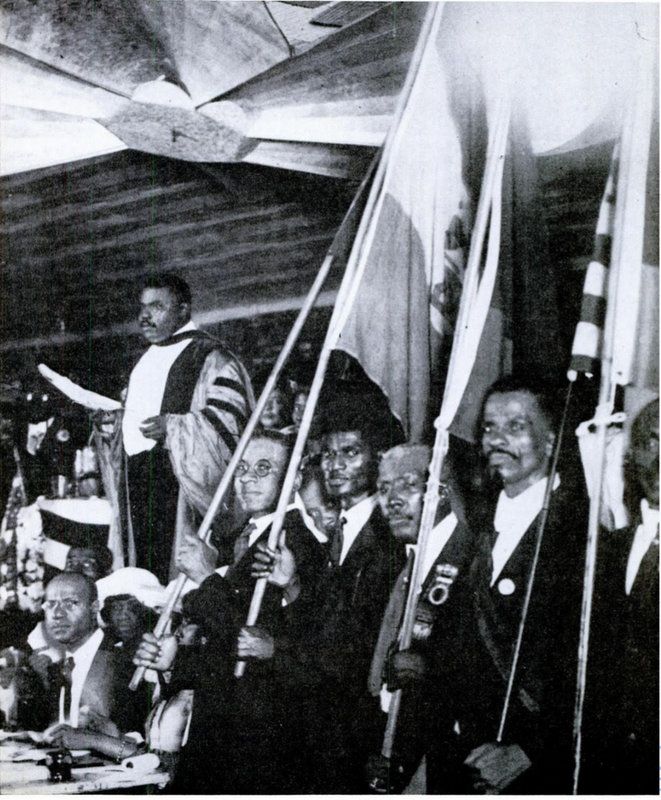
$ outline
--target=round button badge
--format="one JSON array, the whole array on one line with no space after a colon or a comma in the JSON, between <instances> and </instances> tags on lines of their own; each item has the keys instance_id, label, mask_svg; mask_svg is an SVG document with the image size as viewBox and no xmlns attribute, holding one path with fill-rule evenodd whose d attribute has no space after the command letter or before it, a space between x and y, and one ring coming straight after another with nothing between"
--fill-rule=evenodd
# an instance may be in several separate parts
<instances>
[{"instance_id":1,"label":"round button badge","mask_svg":"<svg viewBox=\"0 0 661 800\"><path fill-rule=\"evenodd\" d=\"M516 587L514 582L510 578L506 578L499 581L497 588L501 595L506 595L504 596L512 595L514 592Z\"/></svg>"}]
</instances>

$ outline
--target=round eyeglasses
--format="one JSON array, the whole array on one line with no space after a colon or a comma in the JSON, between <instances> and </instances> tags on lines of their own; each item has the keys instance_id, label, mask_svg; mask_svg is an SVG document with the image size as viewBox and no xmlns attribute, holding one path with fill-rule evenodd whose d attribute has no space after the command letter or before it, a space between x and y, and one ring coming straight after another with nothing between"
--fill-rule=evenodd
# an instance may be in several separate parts
<instances>
[{"instance_id":1,"label":"round eyeglasses","mask_svg":"<svg viewBox=\"0 0 661 800\"><path fill-rule=\"evenodd\" d=\"M273 466L268 460L260 460L252 467L244 461L240 461L236 468L235 474L240 477L247 475L249 472L253 472L258 478L263 478L270 474L273 470Z\"/></svg>"}]
</instances>

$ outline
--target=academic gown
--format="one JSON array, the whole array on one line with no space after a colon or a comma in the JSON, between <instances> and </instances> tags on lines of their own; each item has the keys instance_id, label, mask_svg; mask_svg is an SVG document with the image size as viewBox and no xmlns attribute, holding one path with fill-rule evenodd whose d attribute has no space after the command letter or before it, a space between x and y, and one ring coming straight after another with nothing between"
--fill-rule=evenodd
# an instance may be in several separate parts
<instances>
[{"instance_id":1,"label":"academic gown","mask_svg":"<svg viewBox=\"0 0 661 800\"><path fill-rule=\"evenodd\" d=\"M192 662L186 663L187 648L181 648L174 669L173 692L185 687L194 689L193 712L189 738L183 749L172 791L176 793L307 793L310 789L310 771L314 769L306 742L308 720L313 714L311 681L303 656L310 646L309 635L317 609L317 587L326 557L325 549L305 526L298 511L291 511L285 521L286 541L295 556L302 594L290 605L283 605L281 590L268 583L257 625L275 638L275 656L268 660L250 660L243 678L234 678L237 635L245 623L255 582L250 573L256 546L267 539L269 528L263 533L225 577L215 574L207 578L186 604L192 618L201 624L208 641Z\"/></svg>"},{"instance_id":2,"label":"academic gown","mask_svg":"<svg viewBox=\"0 0 661 800\"><path fill-rule=\"evenodd\" d=\"M174 337L183 336L192 339L170 367L159 414L166 416L166 438L151 449L125 458L126 480L120 473L118 460L124 451L112 442L104 446L101 461L114 460L115 469L112 475L106 466L103 472L105 484L112 484L107 491L109 497L115 497L124 511L117 519L124 533L124 562L150 570L166 585L176 574L173 557L184 534L195 533L210 503L254 404L254 399L249 377L240 361L217 340L202 331L194 330ZM116 436L121 436L121 425L117 424Z\"/></svg>"},{"instance_id":3,"label":"academic gown","mask_svg":"<svg viewBox=\"0 0 661 800\"><path fill-rule=\"evenodd\" d=\"M572 734L575 683L587 524L587 498L564 484L554 491L544 536L523 641L516 680L502 744L519 744L533 765L507 789L507 793L571 793L573 761ZM538 516L527 530L492 587L492 552L497 533L484 521L476 539L476 554L455 596L449 625L434 627L432 649L440 702L457 719L459 732L437 742L428 755L428 790L433 793L467 793L471 791L463 761L476 746L496 741L521 614L522 605L536 541ZM493 521L493 509L487 519Z\"/></svg>"}]
</instances>

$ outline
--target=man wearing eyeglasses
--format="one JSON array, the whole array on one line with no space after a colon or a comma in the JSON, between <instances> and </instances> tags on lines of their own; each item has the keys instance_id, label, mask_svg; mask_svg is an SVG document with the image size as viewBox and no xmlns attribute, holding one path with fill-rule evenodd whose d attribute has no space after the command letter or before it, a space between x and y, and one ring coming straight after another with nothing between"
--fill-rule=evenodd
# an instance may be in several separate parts
<instances>
[{"instance_id":1,"label":"man wearing eyeglasses","mask_svg":"<svg viewBox=\"0 0 661 800\"><path fill-rule=\"evenodd\" d=\"M63 573L52 579L46 588L43 606L46 630L49 637L61 646L62 659L48 668L48 700L44 710L48 715L43 724L57 722L72 729L83 727L90 716L103 720L108 732L116 735L117 731L140 730L149 709L145 697L130 693L127 687L130 679L130 663L106 647L103 630L99 628L97 621L99 606L96 585L89 577L78 573Z\"/></svg>"},{"instance_id":2,"label":"man wearing eyeglasses","mask_svg":"<svg viewBox=\"0 0 661 800\"><path fill-rule=\"evenodd\" d=\"M382 455L377 483L379 505L395 540L406 544L407 563L397 579L383 618L369 676L370 693L380 698L382 710L388 714L394 690L403 689L398 719L397 734L391 759L376 755L370 759L367 773L368 783L373 791L395 793L402 791L416 770L429 741L445 732L449 723L440 704L435 702L436 682L430 673L427 646L434 625L447 625L443 612L447 602L454 593L459 577L470 562L473 550L471 536L463 521L463 511L448 456L444 461L443 480L437 483L439 495L435 524L429 533L424 553L419 551L418 540L432 448L418 444L407 444L394 447ZM399 650L397 645L407 598L414 557L421 560L421 589L416 612L413 637L409 650Z\"/></svg>"},{"instance_id":3,"label":"man wearing eyeglasses","mask_svg":"<svg viewBox=\"0 0 661 800\"><path fill-rule=\"evenodd\" d=\"M317 588L325 562L325 536L317 531L297 498L289 506L282 535L275 552L268 550L267 541L290 456L290 440L273 430L254 435L236 471L234 487L243 511L249 515L248 523L218 550L189 536L178 555L178 567L201 587L187 597L187 611L208 642L193 663L186 663L186 648L177 649L171 638L160 641L146 633L134 663L158 669L174 668L172 690L191 689L195 692L190 732L179 763L174 791L185 793L304 793L309 790L312 765L305 739L306 721L313 712L309 690L310 632L317 610ZM257 625L246 628L246 619L255 583L260 576L269 579ZM246 675L236 679L233 674L237 658L247 661Z\"/></svg>"}]
</instances>

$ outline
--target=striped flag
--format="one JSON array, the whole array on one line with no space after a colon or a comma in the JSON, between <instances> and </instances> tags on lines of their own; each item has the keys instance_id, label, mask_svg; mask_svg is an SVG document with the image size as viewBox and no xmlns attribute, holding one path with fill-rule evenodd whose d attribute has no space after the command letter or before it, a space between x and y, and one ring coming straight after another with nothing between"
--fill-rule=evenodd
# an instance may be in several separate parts
<instances>
[{"instance_id":1,"label":"striped flag","mask_svg":"<svg viewBox=\"0 0 661 800\"><path fill-rule=\"evenodd\" d=\"M618 147L616 146L613 153L609 175L599 211L593 255L588 267L584 284L581 311L574 338L568 375L569 381L575 381L580 372L591 378L596 370L601 354L612 240L615 216L618 163Z\"/></svg>"}]
</instances>

